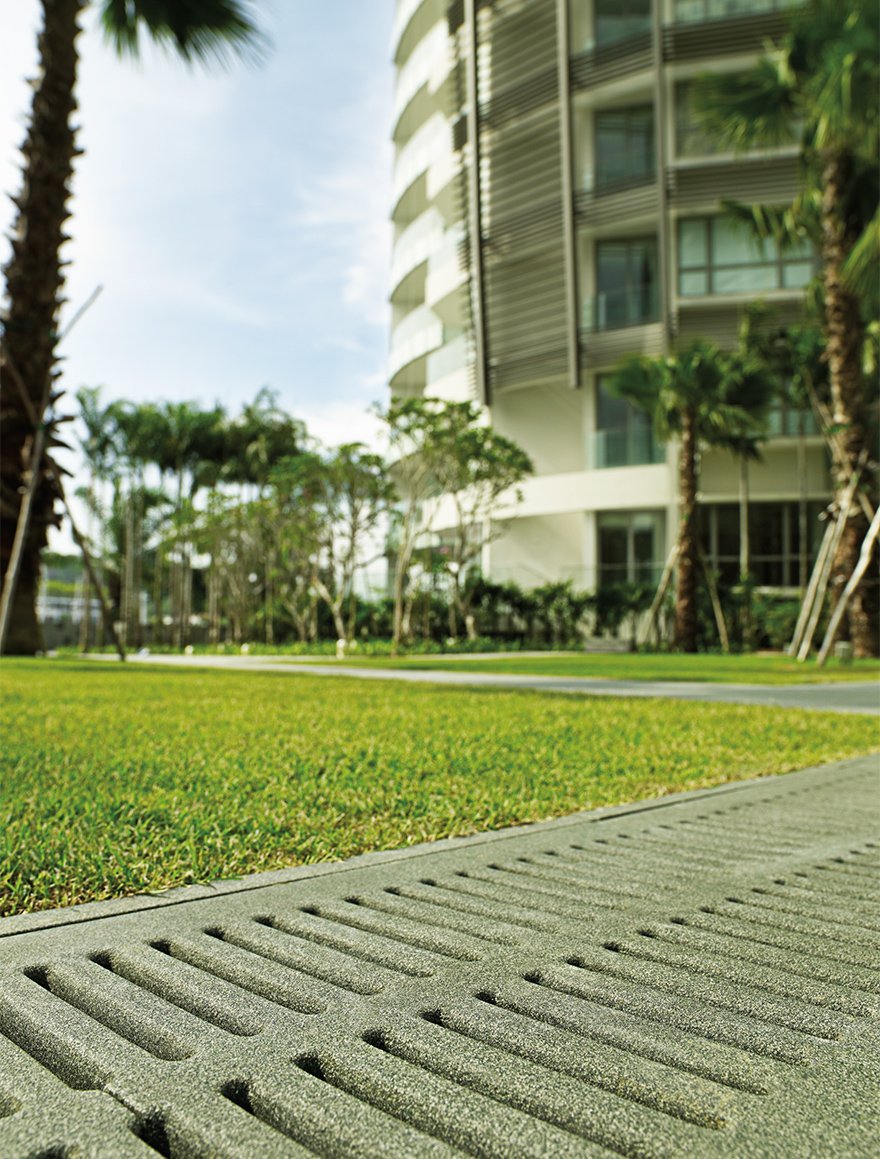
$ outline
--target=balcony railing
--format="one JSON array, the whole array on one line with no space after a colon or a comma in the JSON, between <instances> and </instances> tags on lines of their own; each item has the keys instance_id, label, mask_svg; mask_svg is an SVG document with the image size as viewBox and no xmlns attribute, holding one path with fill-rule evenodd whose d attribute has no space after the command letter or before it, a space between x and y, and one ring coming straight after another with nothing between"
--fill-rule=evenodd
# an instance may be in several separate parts
<instances>
[{"instance_id":1,"label":"balcony railing","mask_svg":"<svg viewBox=\"0 0 880 1159\"><path fill-rule=\"evenodd\" d=\"M587 438L587 464L589 470L656 464L665 462L665 450L655 439L649 425L632 424L628 426L598 430Z\"/></svg>"},{"instance_id":2,"label":"balcony railing","mask_svg":"<svg viewBox=\"0 0 880 1159\"><path fill-rule=\"evenodd\" d=\"M716 20L731 19L740 16L782 11L798 5L802 0L676 0L674 8L674 19L676 24L701 23Z\"/></svg>"},{"instance_id":3,"label":"balcony railing","mask_svg":"<svg viewBox=\"0 0 880 1159\"><path fill-rule=\"evenodd\" d=\"M587 332L597 332L652 323L660 320L659 290L655 284L599 293L595 298L584 298L582 313L582 327Z\"/></svg>"}]
</instances>

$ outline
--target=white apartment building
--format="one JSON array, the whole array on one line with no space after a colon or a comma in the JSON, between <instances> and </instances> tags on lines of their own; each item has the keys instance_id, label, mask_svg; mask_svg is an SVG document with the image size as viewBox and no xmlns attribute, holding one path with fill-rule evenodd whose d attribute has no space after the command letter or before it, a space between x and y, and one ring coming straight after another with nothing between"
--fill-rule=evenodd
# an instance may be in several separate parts
<instances>
[{"instance_id":1,"label":"white apartment building","mask_svg":"<svg viewBox=\"0 0 880 1159\"><path fill-rule=\"evenodd\" d=\"M744 304L761 297L781 323L800 317L813 255L754 243L720 215L720 198L784 204L797 189L797 146L736 156L716 150L693 115L690 84L701 71L743 69L784 25L786 0L398 0L393 42L397 79L394 118L391 392L479 401L495 427L524 446L536 465L517 516L487 552L491 577L531 586L564 577L586 590L614 580L654 578L677 534L675 447L658 447L646 419L603 391L603 377L625 354L661 354L700 337L733 346ZM803 582L818 535L817 515L830 494L824 445L808 416L778 412L762 463L749 467L752 568L759 585L788 587ZM702 458L703 527L711 560L729 577L738 573L740 465L727 454L712 451Z\"/></svg>"}]
</instances>

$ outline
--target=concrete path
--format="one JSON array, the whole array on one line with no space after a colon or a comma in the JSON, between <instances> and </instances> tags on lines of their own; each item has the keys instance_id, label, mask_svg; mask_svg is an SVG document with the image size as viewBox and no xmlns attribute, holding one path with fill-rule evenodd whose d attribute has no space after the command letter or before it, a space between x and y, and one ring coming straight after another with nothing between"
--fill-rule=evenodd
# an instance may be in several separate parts
<instances>
[{"instance_id":1,"label":"concrete path","mask_svg":"<svg viewBox=\"0 0 880 1159\"><path fill-rule=\"evenodd\" d=\"M281 672L288 674L478 687L520 689L597 696L649 698L656 697L681 700L760 705L872 715L880 715L880 681L791 685L730 684L697 682L617 680L613 679L454 671L435 669L385 669L266 657L236 656L188 656L156 654L132 657L132 662L184 667ZM93 659L116 660L114 656L96 654Z\"/></svg>"}]
</instances>

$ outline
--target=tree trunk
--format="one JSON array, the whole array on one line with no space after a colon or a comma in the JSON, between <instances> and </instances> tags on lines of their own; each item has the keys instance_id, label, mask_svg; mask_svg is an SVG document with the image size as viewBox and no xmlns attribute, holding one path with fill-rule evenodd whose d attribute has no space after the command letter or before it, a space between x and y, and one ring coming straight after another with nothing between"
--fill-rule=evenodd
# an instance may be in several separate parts
<instances>
[{"instance_id":1,"label":"tree trunk","mask_svg":"<svg viewBox=\"0 0 880 1159\"><path fill-rule=\"evenodd\" d=\"M853 162L849 152L838 149L824 158L822 221L822 251L825 304L824 332L831 390L832 420L838 432L833 466L835 495L839 498L846 489L866 444L865 396L861 359L865 331L858 298L843 284L841 270L858 237L858 229L840 215L845 192L850 181ZM853 594L847 610L848 631L856 657L876 656L880 647L880 597L876 567L870 567ZM868 518L859 504L854 504L833 562L831 584L832 606L836 602L857 565L862 544L868 531ZM867 470L864 475L870 506L877 506L877 488L875 475Z\"/></svg>"},{"instance_id":2,"label":"tree trunk","mask_svg":"<svg viewBox=\"0 0 880 1159\"><path fill-rule=\"evenodd\" d=\"M17 217L10 234L12 253L5 270L8 305L4 319L4 358L0 360L0 410L4 415L0 445L0 568L6 574L22 497L27 445L36 433L14 377L18 374L37 414L49 376L55 373L57 325L64 280L58 252L66 239L63 231L75 152L74 130L71 121L75 106L78 18L86 0L43 0L43 27L38 40L40 71L33 98L31 117L24 144L22 191L16 201ZM45 470L34 496L29 532L24 544L6 649L9 654L33 654L43 647L36 612L41 553L47 541L47 528L55 522L54 501L57 488Z\"/></svg>"},{"instance_id":3,"label":"tree trunk","mask_svg":"<svg viewBox=\"0 0 880 1159\"><path fill-rule=\"evenodd\" d=\"M680 518L678 542L678 565L675 604L675 647L689 653L697 652L697 622L696 589L698 554L696 523L697 466L696 457L696 417L692 408L683 411L679 455L679 492Z\"/></svg>"}]
</instances>

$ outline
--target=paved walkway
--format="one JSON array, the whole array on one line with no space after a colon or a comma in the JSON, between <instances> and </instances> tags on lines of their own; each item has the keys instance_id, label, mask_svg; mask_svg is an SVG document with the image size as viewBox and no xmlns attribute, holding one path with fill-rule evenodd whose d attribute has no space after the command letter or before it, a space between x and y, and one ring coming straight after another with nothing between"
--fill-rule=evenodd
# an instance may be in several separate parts
<instances>
[{"instance_id":1,"label":"paved walkway","mask_svg":"<svg viewBox=\"0 0 880 1159\"><path fill-rule=\"evenodd\" d=\"M762 705L880 716L880 681L786 685L731 684L696 682L616 680L612 679L453 671L437 669L386 669L248 656L188 656L155 654L131 657L134 662L183 667L282 672L291 675L355 678L369 680L533 690L597 696L651 698L655 697L693 701ZM94 659L115 660L114 656L95 654Z\"/></svg>"}]
</instances>

